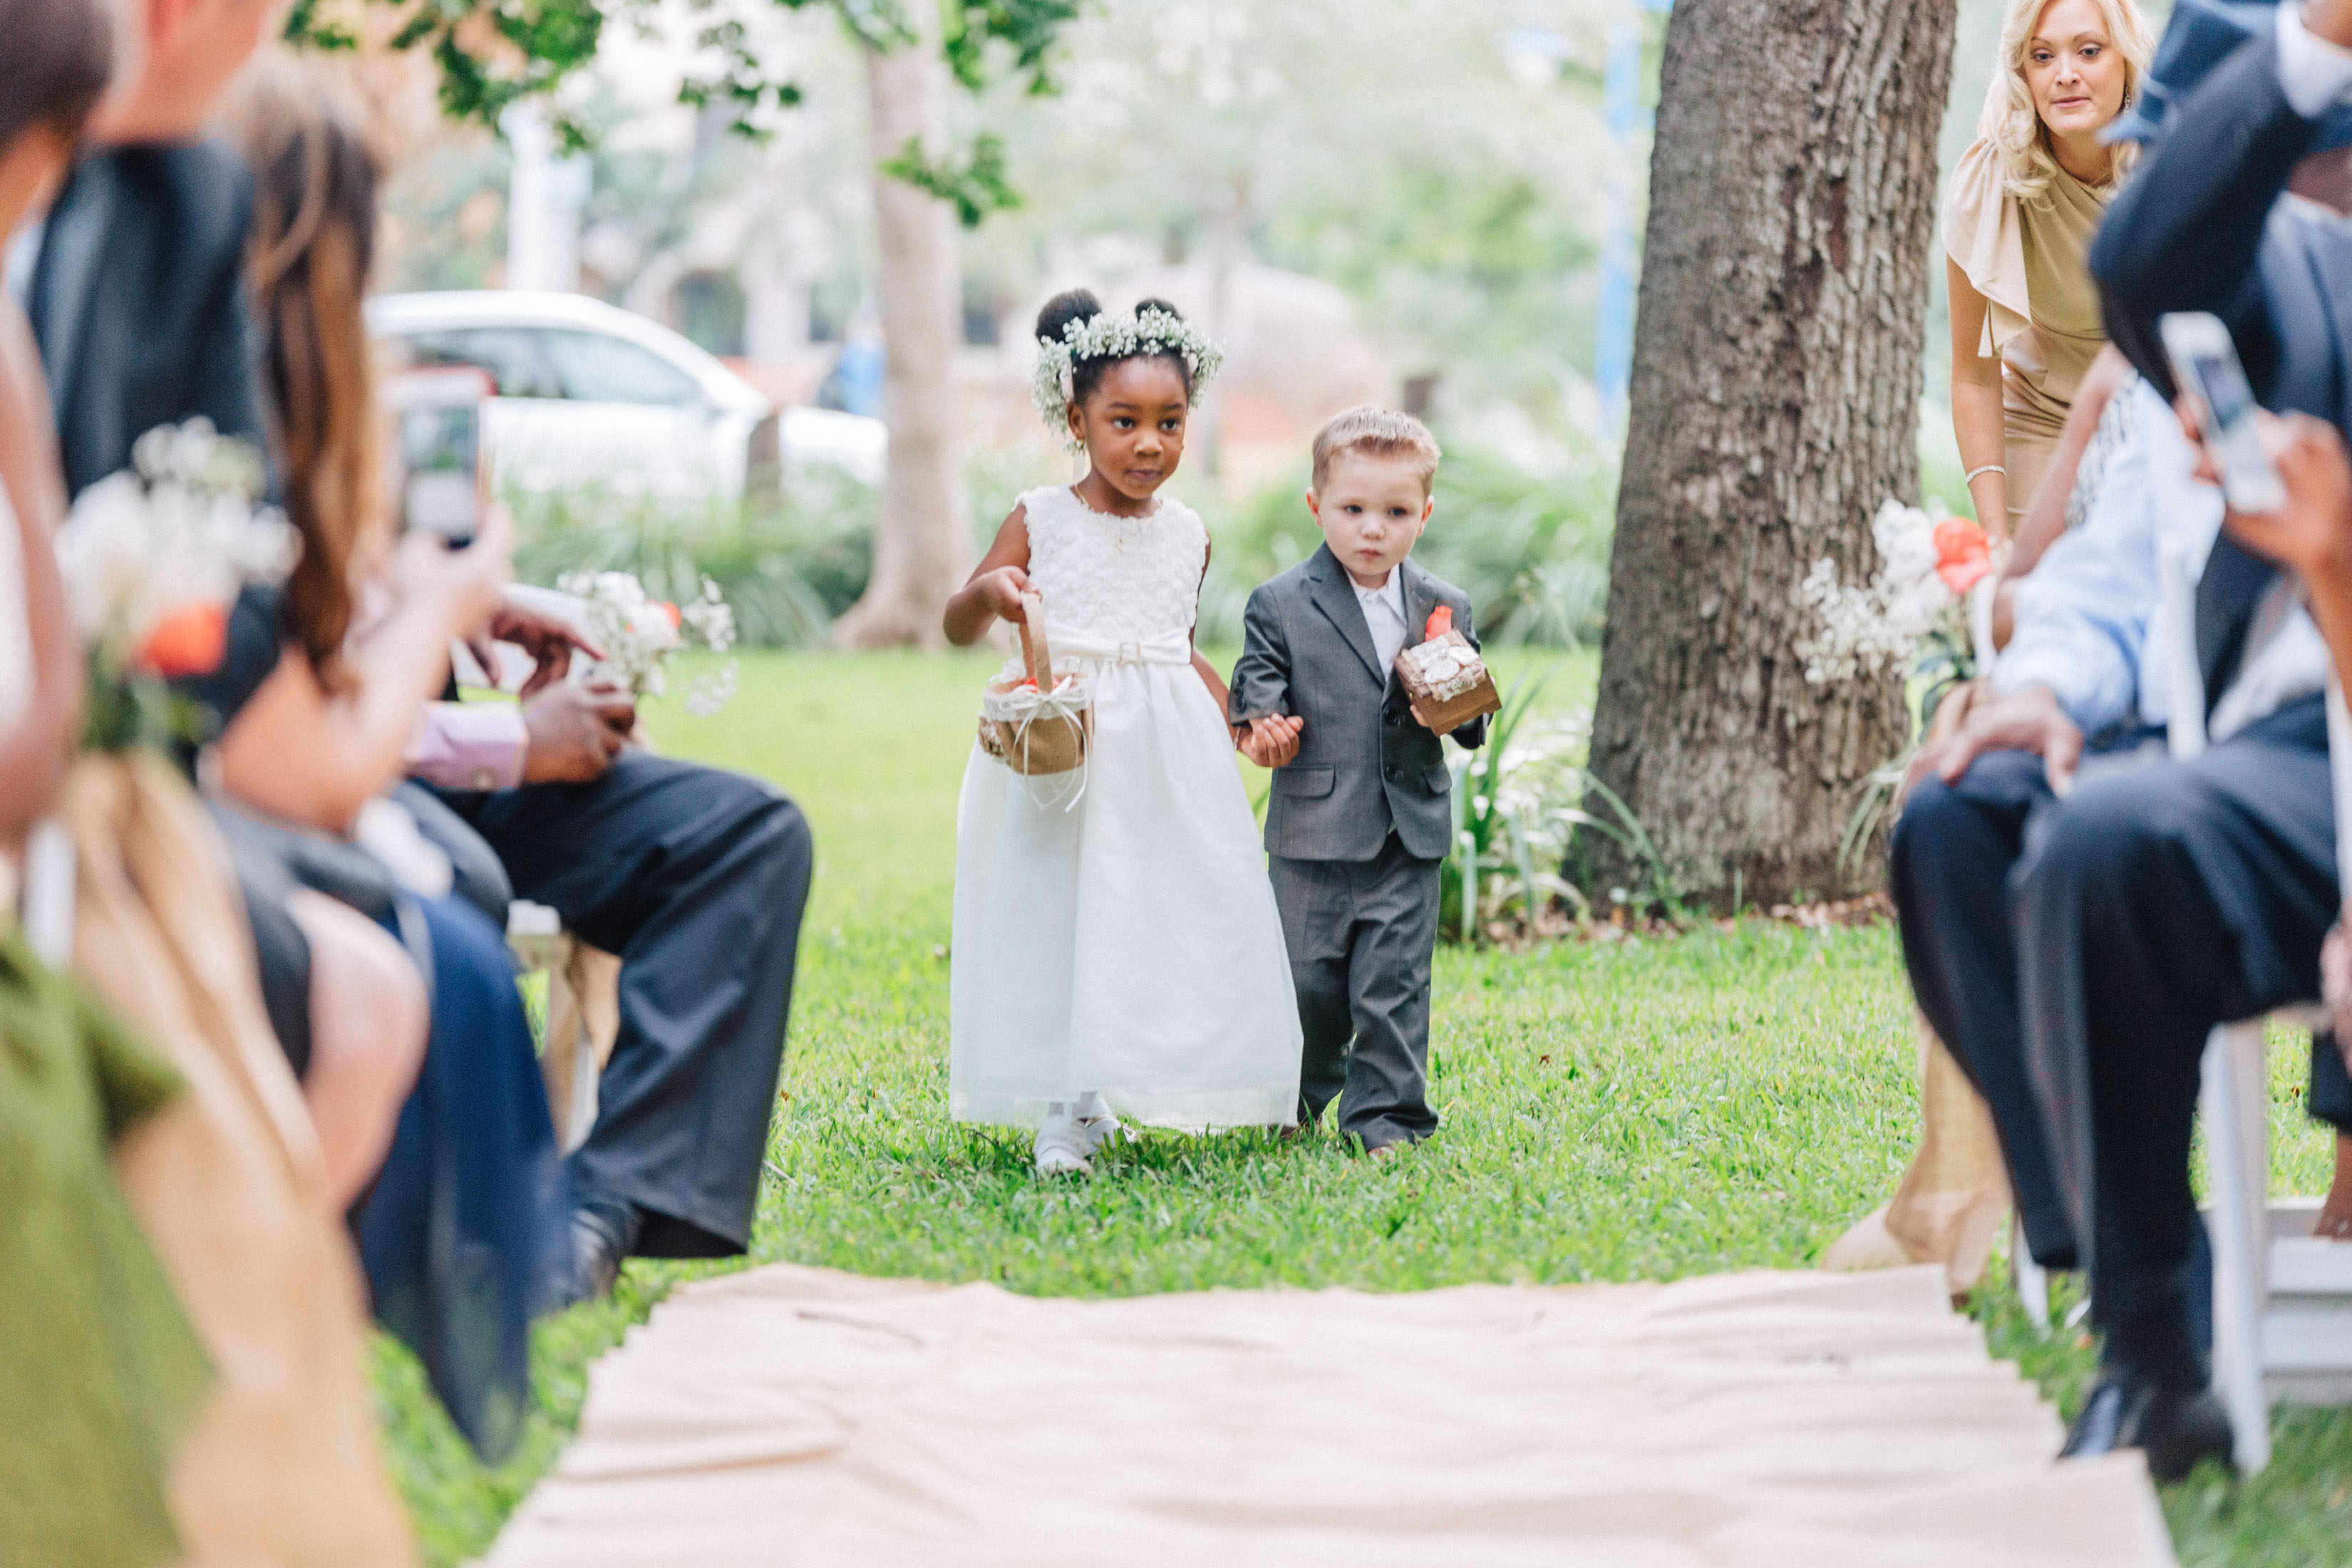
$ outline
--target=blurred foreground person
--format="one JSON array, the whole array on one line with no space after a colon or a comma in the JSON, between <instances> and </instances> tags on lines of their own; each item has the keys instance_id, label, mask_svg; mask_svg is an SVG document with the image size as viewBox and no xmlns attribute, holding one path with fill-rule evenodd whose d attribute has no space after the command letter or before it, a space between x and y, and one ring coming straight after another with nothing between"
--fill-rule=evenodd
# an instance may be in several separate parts
<instances>
[{"instance_id":1,"label":"blurred foreground person","mask_svg":"<svg viewBox=\"0 0 2352 1568\"><path fill-rule=\"evenodd\" d=\"M392 1565L414 1560L406 1524L382 1466L364 1375L364 1320L354 1259L337 1222L310 1118L263 1009L247 930L220 839L171 763L135 745L79 759L58 806L75 849L72 938L75 972L184 1077L188 1093L151 1116L114 1151L115 1169L216 1374L169 1461L168 1500L184 1556L195 1562ZM145 429L144 410L187 389L152 338L118 339L119 317L154 310L203 267L204 226L176 200L207 192L168 178L142 186L146 223L109 234L98 248L73 233L79 175L55 209L34 288L36 304L78 300L37 321L52 386L67 384L77 408L137 410L141 426L120 432L126 444ZM187 138L271 16L270 7L228 0L128 6L125 62L88 125L93 137L121 140ZM218 299L178 300L211 335ZM69 407L57 416L68 430L89 434ZM79 267L56 265L60 233ZM131 267L98 289L109 265Z\"/></svg>"},{"instance_id":2,"label":"blurred foreground person","mask_svg":"<svg viewBox=\"0 0 2352 1568\"><path fill-rule=\"evenodd\" d=\"M181 1076L104 1014L81 990L39 964L14 929L13 899L1 899L0 1026L0 1562L142 1568L180 1557L167 1492L169 1465L210 1380L204 1352L110 1165L110 1152L186 1091ZM82 677L51 538L64 509L43 384L29 333L13 304L0 300L0 863L12 863L33 821L50 808L64 779L80 715ZM14 40L0 87L0 238L54 188L112 66L111 28L100 0L0 0L0 32Z\"/></svg>"}]
</instances>

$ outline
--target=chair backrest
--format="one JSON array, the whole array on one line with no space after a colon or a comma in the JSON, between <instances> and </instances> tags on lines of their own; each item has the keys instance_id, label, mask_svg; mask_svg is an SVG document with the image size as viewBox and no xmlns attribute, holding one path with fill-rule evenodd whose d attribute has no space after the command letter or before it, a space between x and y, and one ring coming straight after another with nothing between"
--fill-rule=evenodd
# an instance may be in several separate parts
<instances>
[{"instance_id":1,"label":"chair backrest","mask_svg":"<svg viewBox=\"0 0 2352 1568\"><path fill-rule=\"evenodd\" d=\"M2167 729L2168 750L2174 760L2188 761L2200 754L2207 745L2206 710L2202 674L2198 664L2195 626L2195 592L2184 550L2169 542L2158 544L2158 596L2154 630L2160 628L2164 632L2166 662L2163 675L2167 698Z\"/></svg>"}]
</instances>

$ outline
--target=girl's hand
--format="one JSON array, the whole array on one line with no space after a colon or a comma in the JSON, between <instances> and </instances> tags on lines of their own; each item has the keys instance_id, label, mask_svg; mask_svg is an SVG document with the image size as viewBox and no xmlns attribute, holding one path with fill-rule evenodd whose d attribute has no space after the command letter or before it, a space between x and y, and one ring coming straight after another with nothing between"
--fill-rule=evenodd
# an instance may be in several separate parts
<instances>
[{"instance_id":1,"label":"girl's hand","mask_svg":"<svg viewBox=\"0 0 2352 1568\"><path fill-rule=\"evenodd\" d=\"M1034 591L1028 574L1021 566L1008 564L984 574L975 580L973 586L980 590L982 600L996 616L1015 625L1024 624L1024 618L1020 601L1023 595Z\"/></svg>"},{"instance_id":2,"label":"girl's hand","mask_svg":"<svg viewBox=\"0 0 2352 1568\"><path fill-rule=\"evenodd\" d=\"M2305 578L2352 572L2352 461L2335 426L2297 412L2280 418L2257 415L2263 444L2283 483L2287 500L2276 511L2256 516L2230 511L2224 520L2231 534L2245 545L2290 567ZM2210 455L2200 450L2200 471L2213 467Z\"/></svg>"},{"instance_id":3,"label":"girl's hand","mask_svg":"<svg viewBox=\"0 0 2352 1568\"><path fill-rule=\"evenodd\" d=\"M1303 717L1276 715L1255 717L1246 728L1235 726L1232 729L1237 749L1255 764L1269 770L1280 768L1294 760L1299 752L1299 735L1303 728Z\"/></svg>"},{"instance_id":4,"label":"girl's hand","mask_svg":"<svg viewBox=\"0 0 2352 1568\"><path fill-rule=\"evenodd\" d=\"M392 575L399 595L437 601L445 609L450 636L470 640L486 626L502 604L504 589L510 581L514 529L510 512L501 504L485 510L480 530L470 545L454 550L434 534L412 533L403 538L394 554Z\"/></svg>"}]
</instances>

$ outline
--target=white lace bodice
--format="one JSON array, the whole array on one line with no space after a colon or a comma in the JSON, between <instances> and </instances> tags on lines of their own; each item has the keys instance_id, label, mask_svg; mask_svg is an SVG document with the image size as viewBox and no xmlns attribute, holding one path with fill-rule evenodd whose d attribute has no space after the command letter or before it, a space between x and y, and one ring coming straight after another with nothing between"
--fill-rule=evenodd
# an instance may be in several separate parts
<instances>
[{"instance_id":1,"label":"white lace bodice","mask_svg":"<svg viewBox=\"0 0 2352 1568\"><path fill-rule=\"evenodd\" d=\"M1049 487L1023 495L1030 548L1029 577L1044 599L1049 626L1061 633L1112 642L1138 642L1190 632L1196 617L1199 588L1207 556L1207 532L1199 516L1183 503L1163 496L1146 518L1120 518L1094 510L1066 487Z\"/></svg>"}]
</instances>

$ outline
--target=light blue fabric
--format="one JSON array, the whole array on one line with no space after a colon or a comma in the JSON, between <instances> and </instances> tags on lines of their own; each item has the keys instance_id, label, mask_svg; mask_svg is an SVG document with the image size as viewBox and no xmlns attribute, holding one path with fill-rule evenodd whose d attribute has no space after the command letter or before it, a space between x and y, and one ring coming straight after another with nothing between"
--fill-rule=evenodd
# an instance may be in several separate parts
<instances>
[{"instance_id":1,"label":"light blue fabric","mask_svg":"<svg viewBox=\"0 0 2352 1568\"><path fill-rule=\"evenodd\" d=\"M2168 405L2145 380L2137 378L2116 395L2131 400L2126 437L2109 458L2081 528L2056 541L2018 586L2014 605L2015 634L1992 671L1994 689L2005 694L2044 686L2087 736L2131 721L2162 727L2169 711L2163 630L2153 622L2158 597L2158 552L2168 542L2180 551L2192 586L2220 530L2222 506L2219 491L2191 478L2192 456Z\"/></svg>"}]
</instances>

